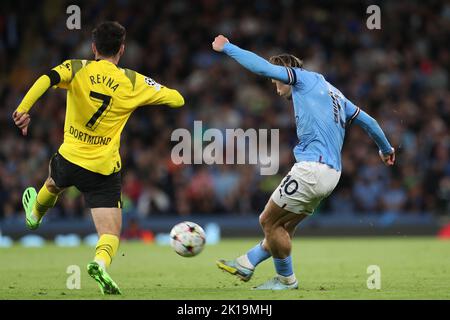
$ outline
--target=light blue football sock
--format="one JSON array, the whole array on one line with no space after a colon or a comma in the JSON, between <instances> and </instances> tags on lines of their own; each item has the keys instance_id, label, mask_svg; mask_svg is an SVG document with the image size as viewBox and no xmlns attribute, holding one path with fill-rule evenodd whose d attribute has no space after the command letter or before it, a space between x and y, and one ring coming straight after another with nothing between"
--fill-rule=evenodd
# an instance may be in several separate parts
<instances>
[{"instance_id":1,"label":"light blue football sock","mask_svg":"<svg viewBox=\"0 0 450 320\"><path fill-rule=\"evenodd\" d=\"M272 256L271 255L270 252L264 249L262 245L262 242L261 242L247 252L247 256L251 264L255 267L260 263Z\"/></svg>"},{"instance_id":2,"label":"light blue football sock","mask_svg":"<svg viewBox=\"0 0 450 320\"><path fill-rule=\"evenodd\" d=\"M293 275L292 255L289 256L283 259L277 258L273 258L275 267L277 274L282 276L285 277L289 277Z\"/></svg>"}]
</instances>

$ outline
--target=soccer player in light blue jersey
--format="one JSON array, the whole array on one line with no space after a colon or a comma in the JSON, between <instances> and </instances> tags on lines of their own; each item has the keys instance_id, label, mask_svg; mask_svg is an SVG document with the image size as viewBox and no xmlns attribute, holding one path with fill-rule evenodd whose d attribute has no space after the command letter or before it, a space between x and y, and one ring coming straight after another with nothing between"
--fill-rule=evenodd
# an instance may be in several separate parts
<instances>
[{"instance_id":1,"label":"soccer player in light blue jersey","mask_svg":"<svg viewBox=\"0 0 450 320\"><path fill-rule=\"evenodd\" d=\"M213 50L225 53L251 72L271 79L275 83L278 95L293 100L298 142L294 149L296 162L290 171L273 193L259 219L266 238L243 255L233 260L217 260L218 267L246 281L250 280L257 265L272 256L277 275L254 289L273 290L298 289L298 282L294 273L291 254L291 242L296 227L303 219L312 214L322 200L331 194L338 182L341 174L341 152L346 128L353 122L365 130L378 146L381 159L388 167L395 163L395 152L376 120L356 106L320 74L303 69L301 60L292 55L284 54L270 58L270 62L251 52L232 44L224 36L218 35L212 44Z\"/></svg>"}]
</instances>

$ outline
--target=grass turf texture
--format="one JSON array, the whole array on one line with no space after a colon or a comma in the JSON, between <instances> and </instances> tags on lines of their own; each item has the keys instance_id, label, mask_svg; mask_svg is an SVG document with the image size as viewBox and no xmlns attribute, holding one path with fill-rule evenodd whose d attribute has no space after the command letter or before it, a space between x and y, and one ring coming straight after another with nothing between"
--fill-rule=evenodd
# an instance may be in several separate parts
<instances>
[{"instance_id":1,"label":"grass turf texture","mask_svg":"<svg viewBox=\"0 0 450 320\"><path fill-rule=\"evenodd\" d=\"M91 247L61 248L49 244L42 248L23 248L18 246L0 249L0 299L176 299L180 300L195 299L400 299L450 299L450 242L431 238L418 238L400 237L396 238L297 238L294 242L293 256L294 266L300 285L299 290L277 292L251 290L252 286L260 284L275 274L272 260L265 261L258 268L253 278L246 284L218 269L215 264L215 259L236 257L257 243L258 239L243 239L223 240L220 244L207 246L199 256L191 258L180 257L168 246L148 245L137 243L122 243L109 271L123 292L122 296L106 297L101 295L96 283L87 275L86 266L93 256L95 250ZM81 269L81 290L70 290L66 288L67 275L66 270L69 265L79 265ZM369 276L366 272L369 265L378 265L381 269L381 290L368 290L366 283Z\"/></svg>"}]
</instances>

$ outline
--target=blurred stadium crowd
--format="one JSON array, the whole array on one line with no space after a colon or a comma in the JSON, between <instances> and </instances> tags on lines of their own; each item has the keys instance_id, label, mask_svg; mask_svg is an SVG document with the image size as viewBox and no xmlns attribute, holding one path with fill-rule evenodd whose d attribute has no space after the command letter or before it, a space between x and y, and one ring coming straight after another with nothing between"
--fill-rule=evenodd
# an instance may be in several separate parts
<instances>
[{"instance_id":1,"label":"blurred stadium crowd","mask_svg":"<svg viewBox=\"0 0 450 320\"><path fill-rule=\"evenodd\" d=\"M79 1L82 17L82 30L66 29L66 7L74 2L48 1L1 1L0 15L0 218L15 219L21 211L21 194L26 185L40 187L48 173L48 161L62 141L65 106L65 91L51 89L34 107L29 135L25 139L13 125L11 114L35 79L68 58L92 59L89 34L97 22L104 20L117 20L127 28L127 47L120 66L133 69L183 93L187 105L174 111L164 107L148 107L137 109L122 134L123 184L124 210L142 217L157 214L227 213L254 214L262 210L271 193L293 164L292 147L296 144L295 126L290 103L278 97L271 81L252 75L226 56L212 52L211 43L216 34L224 34L241 47L255 51L266 58L275 53L288 52L304 59L306 69L320 72L350 99L377 119L397 151L397 164L392 170L383 166L373 141L358 127L349 128L343 150L343 171L340 183L332 196L320 207L323 212L350 213L429 213L442 214L450 212L450 102L449 85L450 53L448 43L450 36L450 3L434 1L397 1L381 2L381 30L367 30L366 25L368 3L342 5L337 2L316 1L311 4L290 0L233 1L233 6L227 0L137 2L125 0L111 1ZM258 167L253 165L174 165L171 160L171 132L177 128L192 129L194 120L202 120L204 128L280 128L279 171L276 176L261 176ZM78 217L86 214L82 198L76 189L66 190L53 213L54 217Z\"/></svg>"}]
</instances>

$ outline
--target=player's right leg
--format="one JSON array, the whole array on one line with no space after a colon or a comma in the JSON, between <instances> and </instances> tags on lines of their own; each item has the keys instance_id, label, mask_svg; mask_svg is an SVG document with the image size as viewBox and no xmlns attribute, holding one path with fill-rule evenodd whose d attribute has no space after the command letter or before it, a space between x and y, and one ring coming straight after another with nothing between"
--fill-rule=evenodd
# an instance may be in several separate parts
<instances>
[{"instance_id":1,"label":"player's right leg","mask_svg":"<svg viewBox=\"0 0 450 320\"><path fill-rule=\"evenodd\" d=\"M264 239L244 254L233 260L220 259L216 261L216 265L221 269L231 274L237 276L241 280L246 282L250 280L253 275L255 269L257 265L271 257L271 254L268 248L264 244ZM267 209L267 205L265 209Z\"/></svg>"},{"instance_id":2,"label":"player's right leg","mask_svg":"<svg viewBox=\"0 0 450 320\"><path fill-rule=\"evenodd\" d=\"M120 173L116 173L106 176L91 172L82 168L78 174L79 177L76 185L83 193L87 205L91 210L92 216L99 238L95 250L95 256L93 261L87 265L88 274L97 282L100 289L103 294L122 294L120 289L108 273L107 270L116 254L118 249L122 222L121 181Z\"/></svg>"},{"instance_id":3,"label":"player's right leg","mask_svg":"<svg viewBox=\"0 0 450 320\"><path fill-rule=\"evenodd\" d=\"M264 239L244 254L235 259L231 260L220 259L216 261L217 266L221 269L237 277L246 282L250 280L253 275L254 271L258 265L272 256L267 243L267 241L264 237ZM292 241L297 226L306 216L304 215L295 215L284 224L284 228ZM264 217L264 212L268 210L268 202L260 218L260 223L262 223L261 218Z\"/></svg>"},{"instance_id":4,"label":"player's right leg","mask_svg":"<svg viewBox=\"0 0 450 320\"><path fill-rule=\"evenodd\" d=\"M250 280L253 275L255 267L254 265L247 267L244 266L238 262L238 259L230 260L220 259L216 261L216 265L221 269L229 273L229 274L237 276L239 279L246 282ZM260 244L259 243L256 247L260 246ZM270 254L269 252L269 256L270 258Z\"/></svg>"},{"instance_id":5,"label":"player's right leg","mask_svg":"<svg viewBox=\"0 0 450 320\"><path fill-rule=\"evenodd\" d=\"M93 261L87 265L88 274L98 283L100 289L103 294L121 294L121 290L111 277L106 270L110 265L118 249L122 218L121 209L119 208L92 208L91 210L93 219L99 236L99 239L96 246L95 256Z\"/></svg>"}]
</instances>

